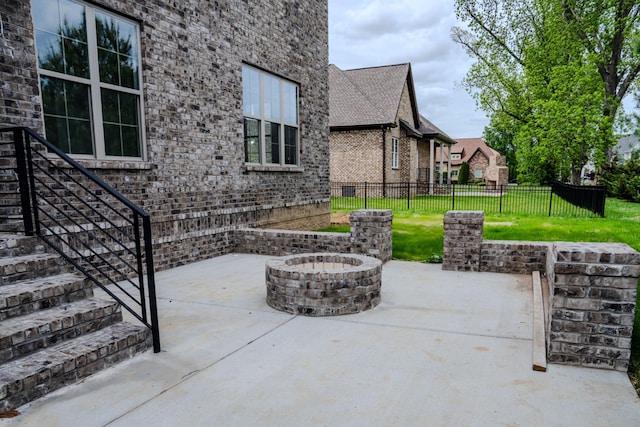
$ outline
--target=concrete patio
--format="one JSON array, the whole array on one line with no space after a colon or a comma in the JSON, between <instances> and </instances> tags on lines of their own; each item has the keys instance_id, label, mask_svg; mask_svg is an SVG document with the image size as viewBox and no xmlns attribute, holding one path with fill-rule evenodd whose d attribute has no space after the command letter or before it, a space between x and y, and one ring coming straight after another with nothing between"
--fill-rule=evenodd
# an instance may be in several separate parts
<instances>
[{"instance_id":1,"label":"concrete patio","mask_svg":"<svg viewBox=\"0 0 640 427\"><path fill-rule=\"evenodd\" d=\"M150 352L20 408L20 416L0 421L0 426L203 426L289 426L293 425L336 426L567 426L637 426L640 419L640 402L625 373L550 364L547 373L532 371L532 302L530 276L442 271L440 265L392 261L383 267L382 302L377 308L355 315L317 318L294 316L273 310L265 303L264 263L270 257L232 254L158 273L157 280L163 352L156 354Z\"/></svg>"}]
</instances>

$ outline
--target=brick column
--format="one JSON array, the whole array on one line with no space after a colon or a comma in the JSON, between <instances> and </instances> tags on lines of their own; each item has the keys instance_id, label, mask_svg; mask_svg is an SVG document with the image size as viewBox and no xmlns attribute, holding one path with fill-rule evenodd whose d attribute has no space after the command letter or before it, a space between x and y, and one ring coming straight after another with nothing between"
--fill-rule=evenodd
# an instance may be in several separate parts
<instances>
[{"instance_id":1,"label":"brick column","mask_svg":"<svg viewBox=\"0 0 640 427\"><path fill-rule=\"evenodd\" d=\"M360 210L351 212L350 217L351 239L351 252L374 257L380 260L384 263L392 259L392 224L393 214L391 210Z\"/></svg>"},{"instance_id":2,"label":"brick column","mask_svg":"<svg viewBox=\"0 0 640 427\"><path fill-rule=\"evenodd\" d=\"M482 246L484 215L484 211L448 211L444 217L444 227L443 270L466 271L480 271L480 259Z\"/></svg>"},{"instance_id":3,"label":"brick column","mask_svg":"<svg viewBox=\"0 0 640 427\"><path fill-rule=\"evenodd\" d=\"M553 287L548 358L549 362L627 371L629 362L638 279L640 275L640 254L625 244L595 243L556 243L551 255L555 261L553 268Z\"/></svg>"}]
</instances>

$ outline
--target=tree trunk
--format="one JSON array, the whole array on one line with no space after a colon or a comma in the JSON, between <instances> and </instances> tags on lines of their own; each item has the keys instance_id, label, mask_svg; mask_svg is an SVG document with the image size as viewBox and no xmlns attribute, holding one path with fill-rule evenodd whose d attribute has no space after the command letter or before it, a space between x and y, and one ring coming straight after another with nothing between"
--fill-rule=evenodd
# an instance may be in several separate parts
<instances>
[{"instance_id":1,"label":"tree trunk","mask_svg":"<svg viewBox=\"0 0 640 427\"><path fill-rule=\"evenodd\" d=\"M577 168L573 167L571 169L571 184L574 185L580 185L581 183L581 177L582 167Z\"/></svg>"}]
</instances>

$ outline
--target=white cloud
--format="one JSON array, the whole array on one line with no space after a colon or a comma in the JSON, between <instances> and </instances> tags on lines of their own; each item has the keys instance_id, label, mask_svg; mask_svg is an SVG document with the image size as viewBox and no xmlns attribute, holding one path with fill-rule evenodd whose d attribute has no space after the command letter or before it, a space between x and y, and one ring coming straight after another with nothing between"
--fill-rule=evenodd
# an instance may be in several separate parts
<instances>
[{"instance_id":1,"label":"white cloud","mask_svg":"<svg viewBox=\"0 0 640 427\"><path fill-rule=\"evenodd\" d=\"M483 112L476 110L475 102L458 83L463 79L472 62L463 49L450 39L450 28L459 24L456 18L453 7L453 1L413 0L383 1L379 0L329 0L329 38L330 62L343 69L357 68L411 62L420 112L453 138L481 136L488 120Z\"/></svg>"}]
</instances>

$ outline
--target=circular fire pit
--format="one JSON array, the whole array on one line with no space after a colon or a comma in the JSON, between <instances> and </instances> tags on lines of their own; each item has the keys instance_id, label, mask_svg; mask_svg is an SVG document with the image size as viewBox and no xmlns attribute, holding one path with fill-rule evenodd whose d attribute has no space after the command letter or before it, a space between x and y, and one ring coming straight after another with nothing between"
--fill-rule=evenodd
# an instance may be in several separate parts
<instances>
[{"instance_id":1,"label":"circular fire pit","mask_svg":"<svg viewBox=\"0 0 640 427\"><path fill-rule=\"evenodd\" d=\"M382 262L376 258L353 254L325 253L314 253L287 256L267 261L266 268L267 303L277 310L310 316L324 316L357 313L374 307L380 303L380 297Z\"/></svg>"}]
</instances>

